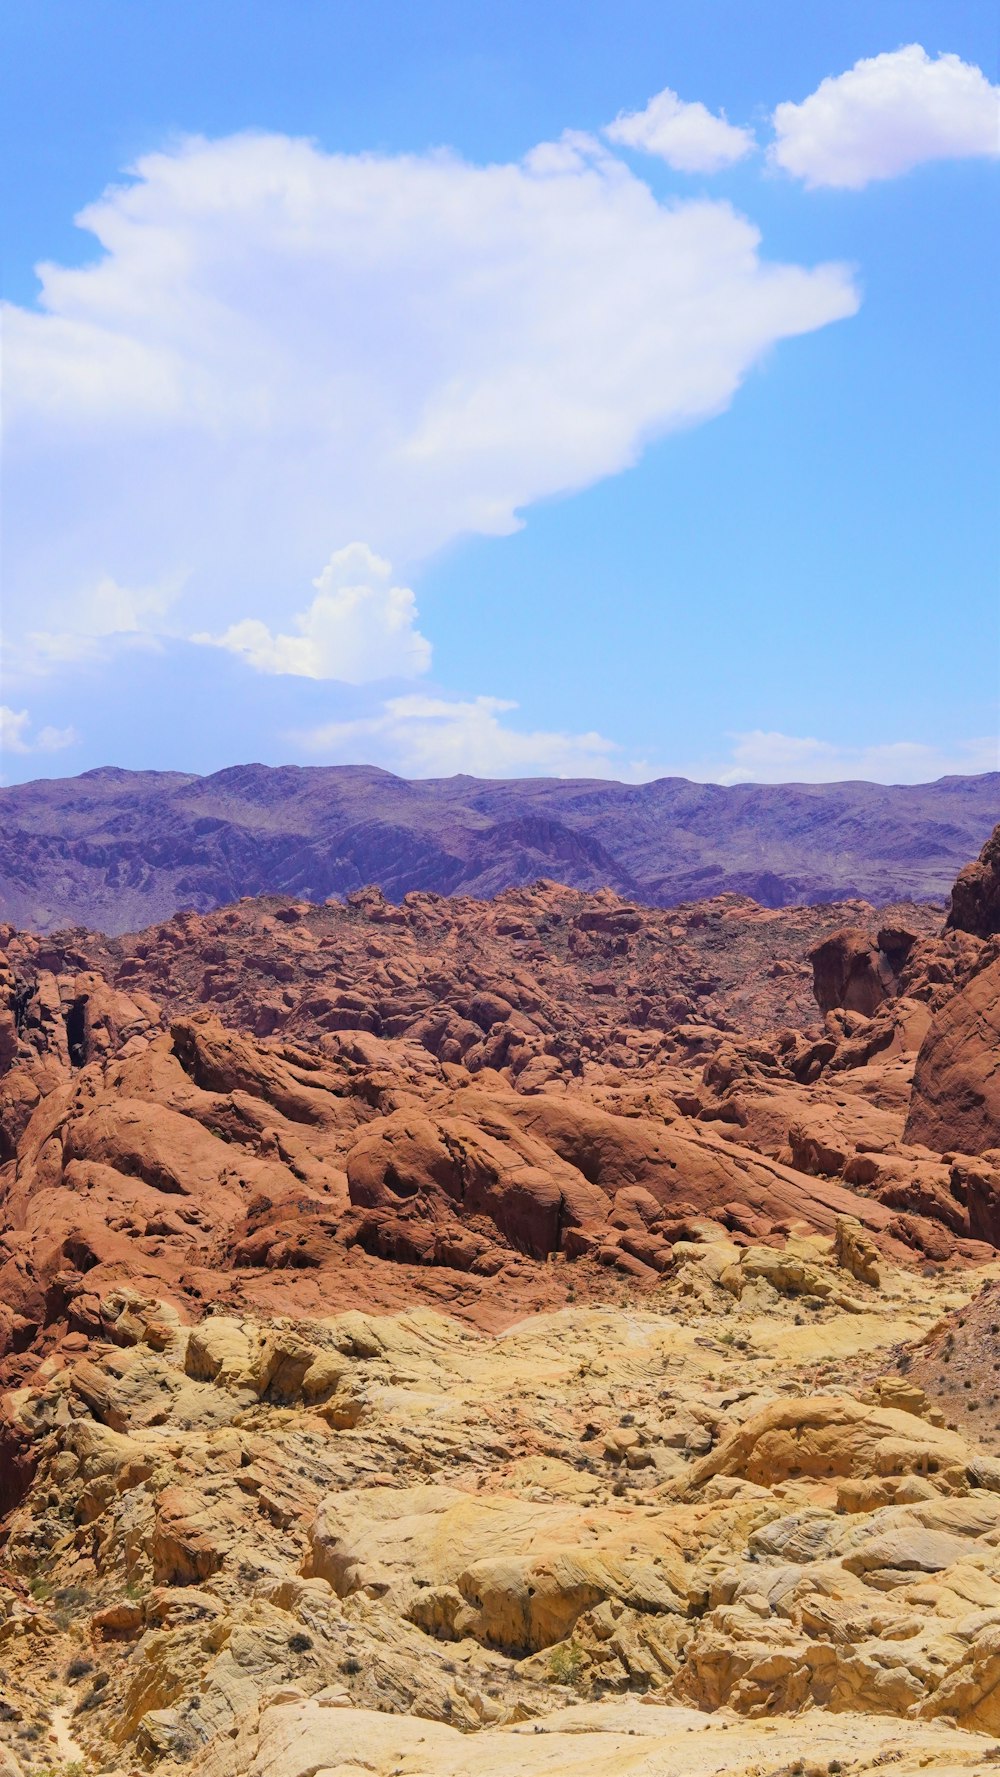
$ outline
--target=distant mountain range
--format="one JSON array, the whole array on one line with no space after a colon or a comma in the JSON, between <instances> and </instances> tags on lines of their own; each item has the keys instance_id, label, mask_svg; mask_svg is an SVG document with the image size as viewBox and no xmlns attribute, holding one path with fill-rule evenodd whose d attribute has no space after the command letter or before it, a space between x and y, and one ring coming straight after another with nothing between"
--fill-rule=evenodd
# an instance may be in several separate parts
<instances>
[{"instance_id":1,"label":"distant mountain range","mask_svg":"<svg viewBox=\"0 0 1000 1777\"><path fill-rule=\"evenodd\" d=\"M112 933L139 929L185 906L204 911L248 895L277 892L319 902L374 882L393 900L414 889L485 896L544 876L587 891L605 887L650 905L670 905L730 891L747 894L769 907L863 897L874 902L945 899L959 867L979 850L1000 815L1000 773L949 777L927 785L887 786L861 782L724 787L669 777L637 786L594 780L405 780L373 767L267 767L251 763L206 776L102 768L71 779L38 781L0 789L0 918L39 932L80 925Z\"/></svg>"}]
</instances>

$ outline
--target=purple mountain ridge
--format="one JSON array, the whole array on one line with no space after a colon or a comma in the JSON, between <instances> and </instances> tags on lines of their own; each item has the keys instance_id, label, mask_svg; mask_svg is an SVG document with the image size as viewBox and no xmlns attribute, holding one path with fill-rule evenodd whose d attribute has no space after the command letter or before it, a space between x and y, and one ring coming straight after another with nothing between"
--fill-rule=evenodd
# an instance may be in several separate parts
<instances>
[{"instance_id":1,"label":"purple mountain ridge","mask_svg":"<svg viewBox=\"0 0 1000 1777\"><path fill-rule=\"evenodd\" d=\"M248 763L207 776L101 768L70 779L45 779L0 789L0 918L42 932L80 924L110 933L137 930L184 907L205 911L250 894L283 893L318 902L373 882L396 901L413 889L484 896L545 877L588 891L604 887L652 906L672 905L725 892L748 894L767 907L861 897L878 904L905 898L944 902L960 865L977 853L1000 814L1000 773L947 777L926 785L887 786L865 782L718 786L669 777L637 786L599 780L452 778L411 782L371 766L276 767Z\"/></svg>"}]
</instances>

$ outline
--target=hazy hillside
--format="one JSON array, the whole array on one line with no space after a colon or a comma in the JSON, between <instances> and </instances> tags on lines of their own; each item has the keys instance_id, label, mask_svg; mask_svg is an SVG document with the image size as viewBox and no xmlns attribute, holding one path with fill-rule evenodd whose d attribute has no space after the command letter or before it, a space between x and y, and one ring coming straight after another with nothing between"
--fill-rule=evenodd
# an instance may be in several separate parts
<instances>
[{"instance_id":1,"label":"hazy hillside","mask_svg":"<svg viewBox=\"0 0 1000 1777\"><path fill-rule=\"evenodd\" d=\"M374 882L395 900L414 888L487 895L546 876L588 891L605 886L653 905L668 905L728 890L745 892L769 906L861 896L877 903L903 898L944 899L960 864L977 852L1000 814L1000 774L946 778L930 785L886 786L864 783L720 787L671 778L636 786L593 780L479 780L467 777L411 782L371 767L275 768L247 764L207 776L102 769L67 780L42 780L0 790L0 916L39 931L78 923L113 932L139 928L184 906L204 910L253 893L284 892L319 901Z\"/></svg>"}]
</instances>

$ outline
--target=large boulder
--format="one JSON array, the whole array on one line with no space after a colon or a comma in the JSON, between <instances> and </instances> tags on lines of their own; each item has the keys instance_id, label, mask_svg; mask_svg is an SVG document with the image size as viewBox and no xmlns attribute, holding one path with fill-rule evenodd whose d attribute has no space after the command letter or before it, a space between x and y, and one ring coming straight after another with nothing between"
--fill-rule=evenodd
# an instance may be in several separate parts
<instances>
[{"instance_id":1,"label":"large boulder","mask_svg":"<svg viewBox=\"0 0 1000 1777\"><path fill-rule=\"evenodd\" d=\"M838 1007L870 1017L895 990L895 977L889 958L866 930L845 928L832 934L808 952L812 964L814 994L820 1010L825 1014Z\"/></svg>"},{"instance_id":2,"label":"large boulder","mask_svg":"<svg viewBox=\"0 0 1000 1777\"><path fill-rule=\"evenodd\" d=\"M984 846L977 861L969 863L960 871L953 888L950 908L946 924L947 928L969 932L984 939L1000 932L1000 825L997 825Z\"/></svg>"},{"instance_id":3,"label":"large boulder","mask_svg":"<svg viewBox=\"0 0 1000 1777\"><path fill-rule=\"evenodd\" d=\"M773 1402L749 1418L690 1470L690 1487L696 1491L716 1476L734 1477L770 1488L793 1477L842 1478L936 1473L949 1468L961 1475L967 1460L967 1448L959 1436L894 1408L872 1409L844 1396L818 1396Z\"/></svg>"},{"instance_id":4,"label":"large boulder","mask_svg":"<svg viewBox=\"0 0 1000 1777\"><path fill-rule=\"evenodd\" d=\"M1000 959L979 972L937 1012L918 1053L905 1139L937 1150L979 1154L1000 1144Z\"/></svg>"},{"instance_id":5,"label":"large boulder","mask_svg":"<svg viewBox=\"0 0 1000 1777\"><path fill-rule=\"evenodd\" d=\"M407 1204L425 1221L451 1220L458 1210L468 1217L487 1217L510 1245L538 1259L559 1250L564 1230L592 1219L604 1220L611 1206L607 1195L541 1141L532 1139L496 1112L475 1118L453 1117L435 1121L418 1111L403 1110L370 1124L347 1155L347 1171L351 1201L359 1207L392 1214Z\"/></svg>"}]
</instances>

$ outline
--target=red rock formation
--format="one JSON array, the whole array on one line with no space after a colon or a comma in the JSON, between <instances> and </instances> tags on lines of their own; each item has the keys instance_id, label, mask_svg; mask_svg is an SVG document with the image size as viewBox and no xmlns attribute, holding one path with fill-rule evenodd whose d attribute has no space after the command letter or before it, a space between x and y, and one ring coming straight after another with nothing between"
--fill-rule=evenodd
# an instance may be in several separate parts
<instances>
[{"instance_id":1,"label":"red rock formation","mask_svg":"<svg viewBox=\"0 0 1000 1777\"><path fill-rule=\"evenodd\" d=\"M629 1069L647 1064L656 1054L685 1055L717 1045L721 1030L759 1036L782 1026L801 1028L814 1021L807 950L848 919L876 921L867 904L765 910L743 897L728 896L669 911L635 907L606 891L591 897L544 881L486 902L413 893L398 907L372 889L323 907L274 899L247 901L208 915L183 914L134 937L110 941L79 932L44 941L22 937L8 941L25 983L35 981L41 960L57 974L56 999L72 1000L74 972L89 966L134 1001L186 1013L208 1006L235 1029L320 1043L341 1031L415 1039L442 1062L461 1062L470 1069L512 1066L523 1086L598 1064ZM937 940L938 915L911 905L899 914L928 942Z\"/></svg>"},{"instance_id":2,"label":"red rock formation","mask_svg":"<svg viewBox=\"0 0 1000 1777\"><path fill-rule=\"evenodd\" d=\"M615 1272L650 1288L672 1266L675 1241L696 1238L705 1217L737 1241L779 1242L796 1223L832 1235L839 1217L853 1217L895 1257L975 1258L997 1234L991 1173L964 1174L902 1141L912 1059L930 1013L922 1000L883 1001L874 1015L830 1010L823 1035L742 1036L733 1015L756 990L757 1010L797 1005L817 921L836 926L836 909L767 913L734 898L665 914L544 884L485 904L415 895L397 908L372 890L340 908L270 901L175 919L137 939L106 945L83 934L51 943L6 933L8 1065L0 1081L0 1125L8 1158L0 1173L0 1337L10 1378L25 1372L67 1328L89 1338L106 1331L106 1304L127 1284L196 1318L209 1301L308 1314L363 1298L372 1306L429 1298L486 1325L552 1299L552 1257L578 1265L585 1292ZM866 937L849 951L866 957L880 947ZM908 968L921 943L905 927ZM716 1022L682 1015L693 1001Z\"/></svg>"},{"instance_id":3,"label":"red rock formation","mask_svg":"<svg viewBox=\"0 0 1000 1777\"><path fill-rule=\"evenodd\" d=\"M906 1138L932 1148L978 1154L1000 1145L1000 959L981 970L938 1011L919 1051L915 1070L912 1101L906 1127Z\"/></svg>"},{"instance_id":4,"label":"red rock formation","mask_svg":"<svg viewBox=\"0 0 1000 1777\"><path fill-rule=\"evenodd\" d=\"M368 1303L427 1297L490 1325L550 1296L552 1258L580 1265L586 1288L599 1289L605 1268L651 1287L672 1265L672 1247L708 1217L739 1241L779 1241L796 1222L828 1234L849 1215L898 1258L973 1259L1000 1239L996 1166L940 1159L1000 1146L995 1063L1000 977L984 941L914 908L873 930L856 923L864 907L767 911L733 896L667 912L543 883L484 903L419 893L397 907L372 888L330 907L271 899L174 919L135 938L107 941L82 932L49 941L4 929L0 957L0 1336L10 1376L33 1364L59 1329L98 1334L115 1287L133 1285L195 1317L210 1300L311 1310L353 1300L361 1278ZM795 1030L805 1009L810 954L825 1026Z\"/></svg>"},{"instance_id":5,"label":"red rock formation","mask_svg":"<svg viewBox=\"0 0 1000 1777\"><path fill-rule=\"evenodd\" d=\"M1000 825L983 848L978 861L963 868L956 882L942 943L961 961L952 974L953 993L936 995L935 1014L917 1058L907 1129L908 1140L976 1155L1000 1145L1000 943ZM988 1208L984 1198L977 1213L978 1222L991 1230L1000 1225L995 1206ZM937 958L928 957L925 973L933 973Z\"/></svg>"},{"instance_id":6,"label":"red rock formation","mask_svg":"<svg viewBox=\"0 0 1000 1777\"><path fill-rule=\"evenodd\" d=\"M813 973L814 995L822 1013L841 1008L859 1013L869 1019L894 990L895 978L887 956L865 930L841 929L810 950Z\"/></svg>"},{"instance_id":7,"label":"red rock formation","mask_svg":"<svg viewBox=\"0 0 1000 1777\"><path fill-rule=\"evenodd\" d=\"M977 860L966 865L959 873L952 890L951 902L946 924L948 929L969 932L984 940L1000 932L1000 824L986 842Z\"/></svg>"},{"instance_id":8,"label":"red rock formation","mask_svg":"<svg viewBox=\"0 0 1000 1777\"><path fill-rule=\"evenodd\" d=\"M233 1771L261 1763L232 1739L263 1697L335 1699L469 1731L547 1711L566 1681L766 1715L836 1701L835 1725L860 1708L908 1718L933 1681L934 1713L995 1709L995 1556L1000 1463L950 1431L915 1379L919 1371L965 1425L996 1421L997 1302L970 1272L1000 1249L1000 1146L962 1153L989 1134L997 1051L1000 945L913 907L876 922L868 907L767 910L731 895L667 912L543 883L484 902L415 893L397 907L372 888L330 907L274 898L183 916L127 940L3 933L0 953L0 1327L0 1615L5 1691L0 1747L48 1761L79 1731L95 1761ZM339 1709L309 1770L341 1758ZM934 1639L915 1636L914 1613L942 1599ZM807 992L812 949L825 1016L818 1022ZM887 1692L885 1646L908 1650ZM36 1704L39 1672L54 1706L47 1720ZM469 1326L513 1334L494 1343L470 1337ZM398 1739L378 1769L397 1768Z\"/></svg>"}]
</instances>

